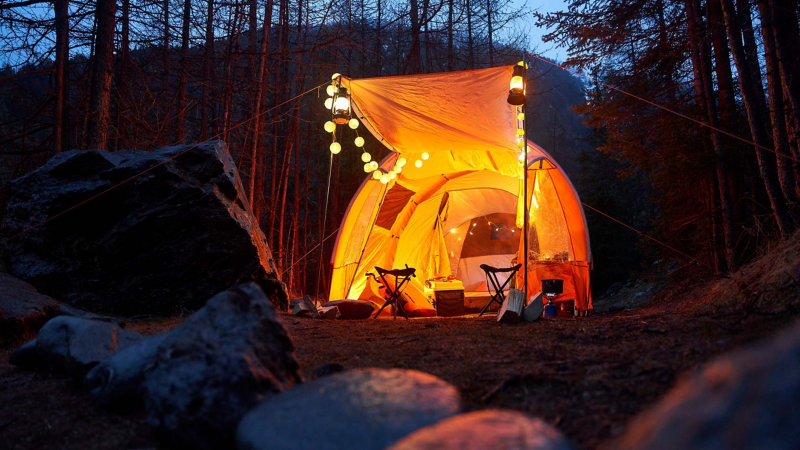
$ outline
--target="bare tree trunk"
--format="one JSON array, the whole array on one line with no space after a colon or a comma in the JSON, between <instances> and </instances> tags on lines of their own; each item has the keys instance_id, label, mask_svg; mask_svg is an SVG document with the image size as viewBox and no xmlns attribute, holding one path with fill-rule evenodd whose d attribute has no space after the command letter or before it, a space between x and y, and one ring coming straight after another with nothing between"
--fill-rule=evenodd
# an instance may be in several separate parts
<instances>
[{"instance_id":1,"label":"bare tree trunk","mask_svg":"<svg viewBox=\"0 0 800 450\"><path fill-rule=\"evenodd\" d=\"M782 236L787 237L792 228L785 201L778 184L775 180L775 170L762 147L768 147L766 135L762 120L763 115L755 86L761 82L753 79L741 40L742 35L738 18L732 0L721 0L734 61L736 65L741 93L750 126L750 131L756 145L755 150L759 168L759 172L763 180L777 225Z\"/></svg>"},{"instance_id":2,"label":"bare tree trunk","mask_svg":"<svg viewBox=\"0 0 800 450\"><path fill-rule=\"evenodd\" d=\"M703 34L699 17L699 2L695 0L685 0L685 4L693 70L695 77L695 91L700 94L698 100L704 105L709 122L714 128L718 127L718 119L715 102L711 94L712 90L710 66L710 55L703 54ZM728 171L726 166L725 155L722 145L720 133L711 129L712 146L715 154L715 166L719 189L722 212L722 223L726 265L729 271L734 271L736 267L735 250L736 239L733 219L732 204L726 181Z\"/></svg>"},{"instance_id":3,"label":"bare tree trunk","mask_svg":"<svg viewBox=\"0 0 800 450\"><path fill-rule=\"evenodd\" d=\"M418 0L410 0L410 7L411 29L412 38L409 56L412 64L412 74L417 74L421 72L420 49L419 38L421 28L420 24ZM406 74L406 69L404 68L402 73ZM408 62L404 65L407 66Z\"/></svg>"},{"instance_id":4,"label":"bare tree trunk","mask_svg":"<svg viewBox=\"0 0 800 450\"><path fill-rule=\"evenodd\" d=\"M472 11L471 0L465 0L465 7L467 12L468 52L468 65L469 69L474 69L475 67L473 30L472 23Z\"/></svg>"},{"instance_id":5,"label":"bare tree trunk","mask_svg":"<svg viewBox=\"0 0 800 450\"><path fill-rule=\"evenodd\" d=\"M376 68L377 66L376 76L380 76L382 73L382 43L381 39L382 23L382 15L381 0L377 0L377 12L376 35Z\"/></svg>"},{"instance_id":6,"label":"bare tree trunk","mask_svg":"<svg viewBox=\"0 0 800 450\"><path fill-rule=\"evenodd\" d=\"M167 130L167 142L169 142L168 131L170 127L171 105L169 81L170 81L170 65L169 44L170 40L169 7L169 0L162 0L163 28L163 63L162 100L164 107L164 114L163 119L165 123L164 130Z\"/></svg>"},{"instance_id":7,"label":"bare tree trunk","mask_svg":"<svg viewBox=\"0 0 800 450\"><path fill-rule=\"evenodd\" d=\"M213 25L214 9L214 0L207 0L207 10L204 53L203 74L203 82L201 108L201 123L200 138L202 142L208 139L209 119L209 109L211 106L211 101L210 96L212 80L212 60L214 52L214 29Z\"/></svg>"},{"instance_id":8,"label":"bare tree trunk","mask_svg":"<svg viewBox=\"0 0 800 450\"><path fill-rule=\"evenodd\" d=\"M53 137L53 149L54 153L59 153L63 151L64 139L63 126L66 113L65 108L65 100L68 95L64 94L69 84L69 78L67 70L67 62L69 58L68 40L69 22L69 12L68 10L69 0L54 0L55 18L56 38L55 55L56 53L55 68L55 80L54 85L55 95Z\"/></svg>"},{"instance_id":9,"label":"bare tree trunk","mask_svg":"<svg viewBox=\"0 0 800 450\"><path fill-rule=\"evenodd\" d=\"M189 38L190 26L191 0L184 0L182 31L181 62L181 71L179 85L178 109L176 133L176 139L178 143L183 143L184 139L185 118L185 114L187 106L186 101L188 77Z\"/></svg>"},{"instance_id":10,"label":"bare tree trunk","mask_svg":"<svg viewBox=\"0 0 800 450\"><path fill-rule=\"evenodd\" d=\"M774 30L772 24L772 15L765 0L760 0L758 4L761 20L761 25L767 81L770 119L772 127L774 148L777 154L778 177L782 192L789 202L794 202L798 197L794 176L794 169L791 159L786 157L791 155L784 114L784 94L781 82L777 59L774 52Z\"/></svg>"},{"instance_id":11,"label":"bare tree trunk","mask_svg":"<svg viewBox=\"0 0 800 450\"><path fill-rule=\"evenodd\" d=\"M262 172L259 163L260 158L258 153L259 145L259 139L261 132L261 104L269 77L268 62L268 58L267 54L270 48L271 32L271 23L273 4L273 0L267 0L263 30L263 34L261 42L257 80L257 88L253 99L254 103L252 109L254 115L253 124L253 131L250 154L251 158L249 189L249 196L251 208L255 212L256 186L256 179L260 177ZM255 216L260 222L260 214Z\"/></svg>"},{"instance_id":12,"label":"bare tree trunk","mask_svg":"<svg viewBox=\"0 0 800 450\"><path fill-rule=\"evenodd\" d=\"M797 143L800 139L796 133L800 132L800 41L796 9L797 9L796 1L790 0L769 0L769 4L772 15L772 23L774 28L775 52L778 62L778 66L785 93L789 101L790 115L793 125L789 127L795 133L789 139Z\"/></svg>"},{"instance_id":13,"label":"bare tree trunk","mask_svg":"<svg viewBox=\"0 0 800 450\"><path fill-rule=\"evenodd\" d=\"M97 0L96 12L97 27L95 53L93 68L89 109L90 111L89 130L88 134L90 147L103 150L107 150L110 128L111 89L113 69L113 58L116 4L116 0Z\"/></svg>"},{"instance_id":14,"label":"bare tree trunk","mask_svg":"<svg viewBox=\"0 0 800 450\"><path fill-rule=\"evenodd\" d=\"M494 55L493 36L492 9L492 5L491 0L487 0L486 5L487 11L486 9L487 19L488 33L489 55L489 66L492 67L494 66Z\"/></svg>"},{"instance_id":15,"label":"bare tree trunk","mask_svg":"<svg viewBox=\"0 0 800 450\"><path fill-rule=\"evenodd\" d=\"M454 7L453 0L448 0L448 10L447 33L447 70L452 72L453 68L454 56L453 50L453 23Z\"/></svg>"},{"instance_id":16,"label":"bare tree trunk","mask_svg":"<svg viewBox=\"0 0 800 450\"><path fill-rule=\"evenodd\" d=\"M708 21L714 49L714 56L717 79L719 104L721 124L725 127L726 130L731 130L736 116L736 107L730 56L724 22L720 8L720 4L718 0L710 0L708 3Z\"/></svg>"},{"instance_id":17,"label":"bare tree trunk","mask_svg":"<svg viewBox=\"0 0 800 450\"><path fill-rule=\"evenodd\" d=\"M738 12L738 16L744 44L744 49L745 59L750 70L750 77L754 80L759 80L754 86L757 101L762 111L766 111L766 98L761 79L761 73L758 60L758 49L755 37L755 31L752 22L750 0L737 0L736 7ZM764 125L767 117L761 117L762 122Z\"/></svg>"}]
</instances>

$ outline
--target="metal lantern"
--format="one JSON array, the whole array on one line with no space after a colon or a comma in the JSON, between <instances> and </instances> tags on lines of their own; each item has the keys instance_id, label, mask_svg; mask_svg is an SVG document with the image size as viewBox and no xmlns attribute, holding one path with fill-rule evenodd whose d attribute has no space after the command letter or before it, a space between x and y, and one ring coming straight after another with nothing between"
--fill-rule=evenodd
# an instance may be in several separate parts
<instances>
[{"instance_id":1,"label":"metal lantern","mask_svg":"<svg viewBox=\"0 0 800 450\"><path fill-rule=\"evenodd\" d=\"M350 99L346 87L340 87L337 93L334 95L332 109L333 121L337 124L344 124L349 122L351 117Z\"/></svg>"},{"instance_id":2,"label":"metal lantern","mask_svg":"<svg viewBox=\"0 0 800 450\"><path fill-rule=\"evenodd\" d=\"M509 104L517 106L523 105L525 102L525 68L521 65L514 66L512 77L510 83L510 88L508 98L507 100Z\"/></svg>"}]
</instances>

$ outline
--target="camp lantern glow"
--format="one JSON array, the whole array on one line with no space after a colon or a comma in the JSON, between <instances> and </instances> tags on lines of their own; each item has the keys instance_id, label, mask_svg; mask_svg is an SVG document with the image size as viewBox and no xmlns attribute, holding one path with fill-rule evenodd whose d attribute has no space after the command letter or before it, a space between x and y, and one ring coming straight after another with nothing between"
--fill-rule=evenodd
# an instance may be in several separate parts
<instances>
[{"instance_id":1,"label":"camp lantern glow","mask_svg":"<svg viewBox=\"0 0 800 450\"><path fill-rule=\"evenodd\" d=\"M350 122L351 116L349 95L345 87L340 87L338 91L333 97L332 108L333 121L337 124L344 124Z\"/></svg>"},{"instance_id":2,"label":"camp lantern glow","mask_svg":"<svg viewBox=\"0 0 800 450\"><path fill-rule=\"evenodd\" d=\"M515 65L513 70L507 102L512 105L519 106L525 104L525 67L522 65Z\"/></svg>"}]
</instances>

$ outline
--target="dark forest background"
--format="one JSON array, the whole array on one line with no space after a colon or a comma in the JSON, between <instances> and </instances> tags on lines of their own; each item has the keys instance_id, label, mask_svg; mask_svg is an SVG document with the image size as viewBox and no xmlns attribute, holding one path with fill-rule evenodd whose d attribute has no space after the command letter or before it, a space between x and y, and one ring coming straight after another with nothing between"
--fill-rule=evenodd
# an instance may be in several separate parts
<instances>
[{"instance_id":1,"label":"dark forest background","mask_svg":"<svg viewBox=\"0 0 800 450\"><path fill-rule=\"evenodd\" d=\"M328 119L324 88L295 98L339 73L356 78L470 69L516 63L523 58L526 28L535 24L552 30L545 40L569 49L566 65L600 81L592 82L530 57L527 132L566 168L585 203L661 240L681 253L649 241L589 209L587 213L595 261L593 286L596 296L657 260L674 259L693 274L726 274L750 260L764 240L787 237L797 226L796 207L800 194L800 38L796 0L635 0L570 0L564 12L543 15L503 0L224 0L51 0L1 0L0 17L0 203L9 181L34 169L56 153L72 149L151 149L218 138L227 141L283 277L294 293L313 291L320 265L319 249L305 256L338 227L351 196L366 175L352 139L342 139L343 149L332 165L333 180L327 224L322 224L329 156L322 124ZM605 82L723 131L715 131L606 87ZM367 135L366 149L379 161L387 151ZM323 270L327 270L333 237L326 242ZM326 274L320 292L328 292Z\"/></svg>"}]
</instances>

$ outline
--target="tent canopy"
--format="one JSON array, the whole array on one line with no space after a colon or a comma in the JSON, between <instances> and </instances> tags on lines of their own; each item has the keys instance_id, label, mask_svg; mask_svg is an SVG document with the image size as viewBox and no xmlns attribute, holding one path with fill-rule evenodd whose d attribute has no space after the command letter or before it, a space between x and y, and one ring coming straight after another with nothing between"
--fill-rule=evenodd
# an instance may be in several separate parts
<instances>
[{"instance_id":1,"label":"tent canopy","mask_svg":"<svg viewBox=\"0 0 800 450\"><path fill-rule=\"evenodd\" d=\"M519 163L516 141L516 108L506 102L513 65L489 69L433 74L363 79L342 79L350 91L353 113L376 138L393 152L380 163L380 170L391 171L400 156L408 161L400 174L386 185L368 176L350 202L334 247L330 299L364 299L367 275L376 266L387 268L415 267L421 281L452 275L461 280L467 291L485 289L480 263L504 267L522 251L524 185L523 178L525 167L529 171L527 191L530 215L529 252L529 292L538 292L540 279L549 277L565 279L565 296L573 296L579 309L591 309L589 290L590 248L584 214L576 191L558 163L541 148L528 141L528 164ZM424 152L430 156L419 169L413 164Z\"/></svg>"}]
</instances>

